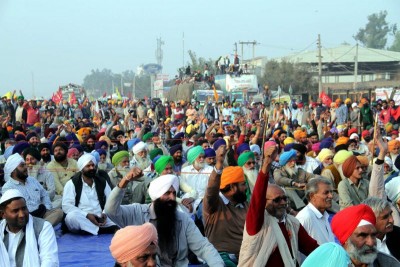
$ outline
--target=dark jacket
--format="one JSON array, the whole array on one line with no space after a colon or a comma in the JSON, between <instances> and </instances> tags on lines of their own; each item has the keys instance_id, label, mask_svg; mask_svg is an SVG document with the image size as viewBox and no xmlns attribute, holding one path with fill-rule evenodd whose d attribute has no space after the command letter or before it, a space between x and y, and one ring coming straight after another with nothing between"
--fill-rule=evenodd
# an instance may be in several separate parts
<instances>
[{"instance_id":1,"label":"dark jacket","mask_svg":"<svg viewBox=\"0 0 400 267\"><path fill-rule=\"evenodd\" d=\"M398 260L400 261L400 249L399 245L400 235L400 227L396 226L393 226L393 231L388 233L386 236L386 243L389 250L392 255L393 256Z\"/></svg>"}]
</instances>

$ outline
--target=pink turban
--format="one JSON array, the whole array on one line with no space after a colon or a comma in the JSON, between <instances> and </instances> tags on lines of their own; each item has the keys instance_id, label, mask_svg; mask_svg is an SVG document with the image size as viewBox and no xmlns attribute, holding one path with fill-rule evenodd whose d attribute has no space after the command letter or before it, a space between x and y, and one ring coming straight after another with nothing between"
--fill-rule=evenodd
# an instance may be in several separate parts
<instances>
[{"instance_id":1,"label":"pink turban","mask_svg":"<svg viewBox=\"0 0 400 267\"><path fill-rule=\"evenodd\" d=\"M119 263L125 263L129 261L135 257L139 255L144 251L152 244L158 245L158 240L157 231L155 227L150 223L146 223L140 226L128 226L118 230L112 239L111 243L109 248L114 259Z\"/></svg>"},{"instance_id":2,"label":"pink turban","mask_svg":"<svg viewBox=\"0 0 400 267\"><path fill-rule=\"evenodd\" d=\"M73 154L75 153L79 153L78 149L76 148L69 148L68 151L67 156L68 158L72 158Z\"/></svg>"},{"instance_id":3,"label":"pink turban","mask_svg":"<svg viewBox=\"0 0 400 267\"><path fill-rule=\"evenodd\" d=\"M271 146L276 146L276 143L277 142L273 141L269 140L271 141L266 141L264 145L264 149L265 149Z\"/></svg>"}]
</instances>

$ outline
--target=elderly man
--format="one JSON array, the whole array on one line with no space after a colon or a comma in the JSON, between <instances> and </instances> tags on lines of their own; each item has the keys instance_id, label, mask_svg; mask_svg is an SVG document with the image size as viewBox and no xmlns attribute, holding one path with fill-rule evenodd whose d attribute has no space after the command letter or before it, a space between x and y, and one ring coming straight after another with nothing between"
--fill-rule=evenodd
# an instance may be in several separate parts
<instances>
[{"instance_id":1,"label":"elderly man","mask_svg":"<svg viewBox=\"0 0 400 267\"><path fill-rule=\"evenodd\" d=\"M136 203L129 205L120 205L124 194L125 189L128 183L142 176L142 171L138 168L133 168L127 176L123 178L119 184L112 191L105 207L105 212L118 226L123 227L130 225L141 225L147 222L154 224L157 229L159 240L161 266L187 266L189 262L187 257L189 249L202 259L206 261L209 266L224 266L223 262L217 251L202 235L190 217L176 209L177 204L176 199L176 194L179 188L179 179L174 175L164 175L157 178L151 182L148 191L153 203L149 204L140 204Z\"/></svg>"},{"instance_id":2,"label":"elderly man","mask_svg":"<svg viewBox=\"0 0 400 267\"><path fill-rule=\"evenodd\" d=\"M326 210L332 207L333 189L332 185L330 181L323 178L314 178L309 181L306 186L306 197L308 201L308 205L299 212L296 217L311 237L315 239L320 245L324 243L330 242L334 242L334 236L331 229L328 219L329 215Z\"/></svg>"},{"instance_id":3,"label":"elderly man","mask_svg":"<svg viewBox=\"0 0 400 267\"><path fill-rule=\"evenodd\" d=\"M75 160L67 157L68 149L64 143L60 142L56 142L53 146L53 150L54 158L47 166L47 168L53 175L56 188L56 195L63 196L64 186L78 170L77 164Z\"/></svg>"},{"instance_id":4,"label":"elderly man","mask_svg":"<svg viewBox=\"0 0 400 267\"><path fill-rule=\"evenodd\" d=\"M148 152L146 144L144 142L140 141L134 146L133 146L132 150L134 154L130 162L130 167L138 167L143 170L150 166L151 162L151 161L147 154L148 154Z\"/></svg>"},{"instance_id":5,"label":"elderly man","mask_svg":"<svg viewBox=\"0 0 400 267\"><path fill-rule=\"evenodd\" d=\"M302 169L298 168L296 164L297 157L297 153L294 149L281 154L279 158L279 163L282 168L275 169L274 174L274 178L276 182L279 186L287 187L291 187L303 189L306 185L309 180L315 176L310 173L306 172ZM305 195L303 190L295 190L289 189L286 193L291 201L292 209L299 210L305 206L303 199Z\"/></svg>"},{"instance_id":6,"label":"elderly man","mask_svg":"<svg viewBox=\"0 0 400 267\"><path fill-rule=\"evenodd\" d=\"M185 206L191 204L192 204L193 210L195 211L200 203L204 196L205 190L207 186L209 177L213 169L213 167L206 165L205 160L205 154L204 149L200 146L195 146L188 151L187 159L190 165L183 168L181 175L181 182L185 183L195 190L195 195L187 193L182 196L182 202Z\"/></svg>"},{"instance_id":7,"label":"elderly man","mask_svg":"<svg viewBox=\"0 0 400 267\"><path fill-rule=\"evenodd\" d=\"M287 202L287 197L281 187L273 184L269 184L267 176L263 177L258 177L251 200L248 212L246 218L246 224L244 228L243 239L240 251L239 262L239 266L272 266L277 267L281 266L292 267L298 265L297 259L298 255L298 251L306 255L310 254L318 245L316 241L310 237L304 228L296 218L290 215L286 214ZM271 145L269 154L266 158L267 171L270 167L277 154L277 148Z\"/></svg>"},{"instance_id":8,"label":"elderly man","mask_svg":"<svg viewBox=\"0 0 400 267\"><path fill-rule=\"evenodd\" d=\"M4 193L0 200L0 211L3 219L0 223L0 266L6 267L9 266L44 266L55 267L59 266L58 253L58 249L54 231L50 223L39 218L33 216L29 214L25 199L21 192L15 189L10 189Z\"/></svg>"},{"instance_id":9,"label":"elderly man","mask_svg":"<svg viewBox=\"0 0 400 267\"><path fill-rule=\"evenodd\" d=\"M109 195L111 190L105 179L101 176L96 175L96 161L93 155L89 154L85 154L80 157L77 164L79 172L74 175L66 184L62 201L62 206L63 210L66 215L65 220L65 224L70 232L77 233L82 232L89 233L93 235L97 235L100 233L107 233L115 231L116 227L114 223L102 212L106 201Z\"/></svg>"},{"instance_id":10,"label":"elderly man","mask_svg":"<svg viewBox=\"0 0 400 267\"><path fill-rule=\"evenodd\" d=\"M115 187L121 180L129 171L129 152L124 150L123 150L114 154L112 158L112 164L115 166L108 174L110 178L112 185ZM137 183L131 183L126 191L125 195L123 199L123 204L130 204L134 202L132 202L133 192L134 189L137 185Z\"/></svg>"},{"instance_id":11,"label":"elderly man","mask_svg":"<svg viewBox=\"0 0 400 267\"><path fill-rule=\"evenodd\" d=\"M360 204L346 208L336 214L333 218L331 223L333 232L349 255L352 262L352 266L400 266L400 263L394 258L377 250L376 241L376 237L377 231L375 227L376 219L373 210L368 206L364 204Z\"/></svg>"},{"instance_id":12,"label":"elderly man","mask_svg":"<svg viewBox=\"0 0 400 267\"><path fill-rule=\"evenodd\" d=\"M394 257L400 261L400 252L398 248L398 241L400 238L400 227L394 225L392 206L390 202L385 199L374 197L369 197L362 202L372 208L376 218L376 222L375 227L377 231L376 238L377 236L377 249L381 252L390 255Z\"/></svg>"},{"instance_id":13,"label":"elderly man","mask_svg":"<svg viewBox=\"0 0 400 267\"><path fill-rule=\"evenodd\" d=\"M158 236L156 228L150 223L146 223L140 226L127 226L117 231L112 240L109 248L112 255L117 262L116 266L120 267L137 266L155 267L157 264Z\"/></svg>"},{"instance_id":14,"label":"elderly man","mask_svg":"<svg viewBox=\"0 0 400 267\"><path fill-rule=\"evenodd\" d=\"M249 151L241 154L240 155L238 159L238 166L242 167L242 168L244 172L246 182L249 186L248 191L248 201L250 200L251 194L253 191L257 178L258 174L258 170L256 169L256 165L255 156L253 152Z\"/></svg>"},{"instance_id":15,"label":"elderly man","mask_svg":"<svg viewBox=\"0 0 400 267\"><path fill-rule=\"evenodd\" d=\"M13 154L8 158L4 168L5 176L9 176L10 179L6 182L2 188L3 195L7 190L14 189L18 189L27 201L27 206L29 211L33 216L45 219L54 226L61 222L63 214L60 208L53 209L48 193L38 181L34 178L29 176L28 173L27 167L23 158L18 154Z\"/></svg>"}]
</instances>

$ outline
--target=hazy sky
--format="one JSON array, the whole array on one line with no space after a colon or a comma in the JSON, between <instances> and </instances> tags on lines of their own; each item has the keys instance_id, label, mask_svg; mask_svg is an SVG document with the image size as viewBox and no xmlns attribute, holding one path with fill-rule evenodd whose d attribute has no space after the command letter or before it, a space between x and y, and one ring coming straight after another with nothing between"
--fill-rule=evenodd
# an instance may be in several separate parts
<instances>
[{"instance_id":1,"label":"hazy sky","mask_svg":"<svg viewBox=\"0 0 400 267\"><path fill-rule=\"evenodd\" d=\"M164 73L174 76L183 63L182 33L184 32L185 54L185 65L189 59L187 49L196 52L197 56L216 59L220 55L233 54L234 42L257 40L256 56L277 57L305 49L312 50L316 49L315 41L320 32L323 47L334 47L345 41L351 44L355 43L352 36L367 23L367 16L382 10L388 10L387 22L400 24L400 0L378 1L374 0L352 1L344 0L328 1L314 0L302 1L298 0L262 1L235 1L205 0L201 1L165 0L116 0L112 1L96 0L0 0L0 92L2 96L7 91L21 89L27 97L32 97L32 72L34 79L35 96L49 97L59 86L70 82L82 84L84 76L94 69L109 68L116 74L127 69L135 71L139 64L155 63L156 38L161 37L165 43L162 48L164 55L163 61ZM251 46L244 46L244 58L249 59L252 54Z\"/></svg>"}]
</instances>

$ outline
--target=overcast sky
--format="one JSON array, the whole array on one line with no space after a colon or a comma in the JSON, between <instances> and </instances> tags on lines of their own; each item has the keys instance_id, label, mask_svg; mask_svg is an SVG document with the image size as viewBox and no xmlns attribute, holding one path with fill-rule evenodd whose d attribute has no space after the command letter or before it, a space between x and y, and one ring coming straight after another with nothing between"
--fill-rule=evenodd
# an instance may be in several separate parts
<instances>
[{"instance_id":1,"label":"overcast sky","mask_svg":"<svg viewBox=\"0 0 400 267\"><path fill-rule=\"evenodd\" d=\"M166 0L116 0L112 1L96 0L0 0L0 90L1 96L8 91L21 89L27 98L32 97L32 75L34 79L35 96L49 97L59 86L70 82L82 84L85 76L93 69L109 68L116 74L126 70L135 70L140 64L155 63L156 39L160 37L166 42L162 47L164 55L163 62L164 72L172 77L183 63L182 35L184 32L185 64L189 61L188 50L196 52L197 56L216 59L220 55L233 54L234 43L241 41L257 41L256 56L276 57L299 51L316 49L316 38L320 32L323 48L335 47L345 41L351 44L356 44L352 36L367 23L367 16L382 10L388 10L387 22L400 24L400 1L394 0L378 1L374 0L354 1L343 0L331 1L312 0L304 1L289 0L273 1L236 1L206 0L200 1ZM244 59L249 59L252 54L251 46L244 46Z\"/></svg>"}]
</instances>

